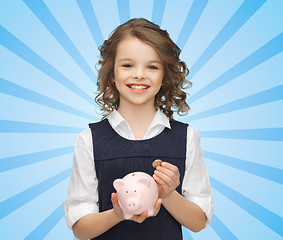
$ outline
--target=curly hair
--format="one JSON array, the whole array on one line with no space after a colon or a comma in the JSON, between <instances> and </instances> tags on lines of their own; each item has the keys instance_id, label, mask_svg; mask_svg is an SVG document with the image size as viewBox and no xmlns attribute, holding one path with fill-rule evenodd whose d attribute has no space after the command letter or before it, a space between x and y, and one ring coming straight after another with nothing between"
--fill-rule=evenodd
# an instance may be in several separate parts
<instances>
[{"instance_id":1,"label":"curly hair","mask_svg":"<svg viewBox=\"0 0 283 240\"><path fill-rule=\"evenodd\" d=\"M119 105L119 93L113 81L114 77L114 67L117 47L120 41L130 36L135 37L153 47L159 55L164 65L164 76L162 80L162 85L155 97L155 107L160 108L169 119L173 119L174 112L177 112L181 116L186 115L190 109L190 108L186 102L186 92L182 90L188 88L192 85L185 77L190 73L185 63L179 59L179 56L181 51L177 45L172 41L167 31L162 29L157 25L143 18L134 18L119 26L112 32L108 40L105 40L103 44L99 47L101 58L98 62L100 68L98 71L98 79L97 83L98 89L98 94L95 99L96 103L100 106L103 113L103 118L107 117L114 109L118 109Z\"/></svg>"}]
</instances>

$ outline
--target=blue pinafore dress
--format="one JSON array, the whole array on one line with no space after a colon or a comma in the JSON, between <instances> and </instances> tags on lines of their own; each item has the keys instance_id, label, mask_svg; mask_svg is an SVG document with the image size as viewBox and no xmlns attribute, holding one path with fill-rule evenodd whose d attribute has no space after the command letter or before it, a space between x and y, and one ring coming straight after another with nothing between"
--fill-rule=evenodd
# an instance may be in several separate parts
<instances>
[{"instance_id":1,"label":"blue pinafore dress","mask_svg":"<svg viewBox=\"0 0 283 240\"><path fill-rule=\"evenodd\" d=\"M118 178L122 178L129 173L139 171L145 172L152 176L155 169L151 166L154 160L159 159L170 163L178 167L180 172L180 184L176 190L181 194L182 185L185 169L187 131L188 125L174 120L170 120L171 129L166 128L158 135L150 139L144 140L127 140L116 133L109 123L108 118L99 122L89 124L92 133L94 154L95 168L98 181L99 211L102 212L113 208L111 200L111 193L115 192L113 185L113 181ZM101 235L92 239L101 240L177 240L182 239L182 231L181 226L162 205L157 216L147 218L143 223L139 223L129 220L122 221Z\"/></svg>"}]
</instances>

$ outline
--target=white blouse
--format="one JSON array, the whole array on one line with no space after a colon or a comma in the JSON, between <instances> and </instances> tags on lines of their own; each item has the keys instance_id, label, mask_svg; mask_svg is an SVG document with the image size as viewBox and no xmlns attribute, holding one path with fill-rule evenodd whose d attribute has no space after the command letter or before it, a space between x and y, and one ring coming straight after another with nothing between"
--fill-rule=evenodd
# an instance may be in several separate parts
<instances>
[{"instance_id":1,"label":"white blouse","mask_svg":"<svg viewBox=\"0 0 283 240\"><path fill-rule=\"evenodd\" d=\"M73 167L70 179L67 198L64 205L65 213L65 217L67 224L70 229L79 219L88 214L99 212L98 203L98 181L95 170L93 149L92 138L92 134L90 128L76 135L74 158L73 156ZM203 210L207 217L207 226L209 225L213 212L214 207L211 189L209 179L200 146L200 134L194 129L188 126L187 131L187 147L186 154L185 173L182 185L182 196L198 205ZM113 111L108 118L111 127L121 136L130 140L135 140L134 135L128 123L117 111ZM155 115L148 130L143 139L149 139L154 137L163 131L166 127L170 129L170 123L165 114L158 110Z\"/></svg>"}]
</instances>

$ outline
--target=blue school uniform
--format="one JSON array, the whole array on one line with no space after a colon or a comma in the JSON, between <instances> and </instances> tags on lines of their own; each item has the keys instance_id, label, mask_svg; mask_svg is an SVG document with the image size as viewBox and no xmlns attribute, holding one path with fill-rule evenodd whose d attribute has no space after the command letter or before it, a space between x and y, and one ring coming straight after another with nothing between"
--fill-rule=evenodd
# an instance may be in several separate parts
<instances>
[{"instance_id":1,"label":"blue school uniform","mask_svg":"<svg viewBox=\"0 0 283 240\"><path fill-rule=\"evenodd\" d=\"M145 172L152 176L154 171L152 163L156 158L171 163L179 168L180 176L180 184L176 190L181 194L182 185L185 169L187 130L188 125L174 120L170 120L171 129L166 128L158 135L150 139L142 140L129 140L122 137L116 133L109 123L108 118L97 123L88 124L92 133L95 168L98 181L99 211L102 212L113 208L111 200L111 193L115 192L113 185L113 181L118 178L122 178L129 173L139 171ZM92 239L101 240L176 240L182 239L182 231L181 226L162 205L157 216L147 218L143 223L139 223L129 220L122 221L101 235Z\"/></svg>"}]
</instances>

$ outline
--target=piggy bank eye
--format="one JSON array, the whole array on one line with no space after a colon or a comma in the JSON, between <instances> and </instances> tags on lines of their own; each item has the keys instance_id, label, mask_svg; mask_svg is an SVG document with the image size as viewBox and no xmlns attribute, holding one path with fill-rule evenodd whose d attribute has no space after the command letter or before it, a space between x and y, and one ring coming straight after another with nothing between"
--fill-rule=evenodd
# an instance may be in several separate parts
<instances>
[{"instance_id":1,"label":"piggy bank eye","mask_svg":"<svg viewBox=\"0 0 283 240\"><path fill-rule=\"evenodd\" d=\"M128 193L128 191L125 192Z\"/></svg>"},{"instance_id":2,"label":"piggy bank eye","mask_svg":"<svg viewBox=\"0 0 283 240\"><path fill-rule=\"evenodd\" d=\"M135 189L134 192L137 192Z\"/></svg>"},{"instance_id":3,"label":"piggy bank eye","mask_svg":"<svg viewBox=\"0 0 283 240\"><path fill-rule=\"evenodd\" d=\"M135 176L135 174L132 174L132 176Z\"/></svg>"}]
</instances>

